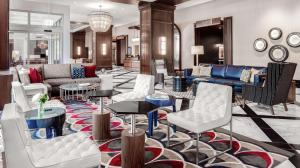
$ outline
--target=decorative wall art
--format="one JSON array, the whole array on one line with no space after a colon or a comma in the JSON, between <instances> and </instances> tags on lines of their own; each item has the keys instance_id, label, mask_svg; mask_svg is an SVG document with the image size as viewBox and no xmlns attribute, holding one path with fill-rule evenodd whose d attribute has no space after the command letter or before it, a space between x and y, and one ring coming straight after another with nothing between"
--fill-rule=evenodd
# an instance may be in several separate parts
<instances>
[{"instance_id":1,"label":"decorative wall art","mask_svg":"<svg viewBox=\"0 0 300 168\"><path fill-rule=\"evenodd\" d=\"M271 47L269 51L269 57L272 61L277 62L283 62L287 60L289 55L289 51L288 50L285 46L281 45L275 45Z\"/></svg>"},{"instance_id":2,"label":"decorative wall art","mask_svg":"<svg viewBox=\"0 0 300 168\"><path fill-rule=\"evenodd\" d=\"M253 46L256 51L261 52L265 51L267 49L268 45L268 44L266 40L262 38L259 38L255 40Z\"/></svg>"},{"instance_id":3,"label":"decorative wall art","mask_svg":"<svg viewBox=\"0 0 300 168\"><path fill-rule=\"evenodd\" d=\"M281 29L276 27L277 28L273 28L269 31L269 35L270 39L275 40L279 40L282 36L282 30Z\"/></svg>"},{"instance_id":4,"label":"decorative wall art","mask_svg":"<svg viewBox=\"0 0 300 168\"><path fill-rule=\"evenodd\" d=\"M294 48L300 47L300 32L292 32L294 33L290 33L287 38L286 40L287 44L291 47L295 47Z\"/></svg>"}]
</instances>

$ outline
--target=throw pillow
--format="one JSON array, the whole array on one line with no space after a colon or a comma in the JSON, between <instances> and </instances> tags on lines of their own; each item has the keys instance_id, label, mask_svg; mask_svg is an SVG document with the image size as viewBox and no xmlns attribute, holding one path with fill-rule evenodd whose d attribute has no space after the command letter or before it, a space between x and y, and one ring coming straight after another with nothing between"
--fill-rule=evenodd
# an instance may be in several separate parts
<instances>
[{"instance_id":1,"label":"throw pillow","mask_svg":"<svg viewBox=\"0 0 300 168\"><path fill-rule=\"evenodd\" d=\"M84 67L73 67L72 70L72 79L83 78L85 78L85 71Z\"/></svg>"},{"instance_id":2,"label":"throw pillow","mask_svg":"<svg viewBox=\"0 0 300 168\"><path fill-rule=\"evenodd\" d=\"M250 82L253 83L255 82L255 75L261 74L260 73L260 71L256 69L252 68L251 69L251 73Z\"/></svg>"},{"instance_id":3,"label":"throw pillow","mask_svg":"<svg viewBox=\"0 0 300 168\"><path fill-rule=\"evenodd\" d=\"M192 75L193 76L200 76L200 66L193 66Z\"/></svg>"},{"instance_id":4,"label":"throw pillow","mask_svg":"<svg viewBox=\"0 0 300 168\"><path fill-rule=\"evenodd\" d=\"M240 77L240 81L242 81L248 83L250 79L251 75L251 70L249 70L243 69Z\"/></svg>"},{"instance_id":5,"label":"throw pillow","mask_svg":"<svg viewBox=\"0 0 300 168\"><path fill-rule=\"evenodd\" d=\"M43 83L41 75L38 70L34 68L30 68L29 71L29 76L31 83Z\"/></svg>"},{"instance_id":6,"label":"throw pillow","mask_svg":"<svg viewBox=\"0 0 300 168\"><path fill-rule=\"evenodd\" d=\"M199 72L200 76L206 77L210 77L211 75L211 71L212 67L210 66L200 66L200 74Z\"/></svg>"},{"instance_id":7,"label":"throw pillow","mask_svg":"<svg viewBox=\"0 0 300 168\"><path fill-rule=\"evenodd\" d=\"M18 72L19 77L20 81L23 85L27 85L30 84L29 71L26 69L25 68L21 68Z\"/></svg>"},{"instance_id":8,"label":"throw pillow","mask_svg":"<svg viewBox=\"0 0 300 168\"><path fill-rule=\"evenodd\" d=\"M84 66L85 73L85 77L88 78L93 77L97 77L96 72L95 74L96 70L96 66L94 65L92 66Z\"/></svg>"}]
</instances>

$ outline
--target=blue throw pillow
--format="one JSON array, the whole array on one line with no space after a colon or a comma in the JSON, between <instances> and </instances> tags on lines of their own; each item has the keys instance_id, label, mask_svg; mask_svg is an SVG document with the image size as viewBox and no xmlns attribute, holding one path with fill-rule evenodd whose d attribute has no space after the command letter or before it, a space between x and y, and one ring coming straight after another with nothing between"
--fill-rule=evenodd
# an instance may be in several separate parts
<instances>
[{"instance_id":1,"label":"blue throw pillow","mask_svg":"<svg viewBox=\"0 0 300 168\"><path fill-rule=\"evenodd\" d=\"M72 67L72 79L83 78L85 78L85 71L84 67Z\"/></svg>"}]
</instances>

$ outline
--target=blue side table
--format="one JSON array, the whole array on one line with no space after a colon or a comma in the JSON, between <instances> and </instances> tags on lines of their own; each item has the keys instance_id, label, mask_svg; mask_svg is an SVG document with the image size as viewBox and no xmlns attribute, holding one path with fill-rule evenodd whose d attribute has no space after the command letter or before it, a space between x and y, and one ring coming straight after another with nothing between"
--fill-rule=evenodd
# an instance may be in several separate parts
<instances>
[{"instance_id":1,"label":"blue side table","mask_svg":"<svg viewBox=\"0 0 300 168\"><path fill-rule=\"evenodd\" d=\"M172 106L173 108L173 112L176 112L176 100L174 97L166 95L160 94L152 94L154 95L150 95L146 96L145 101L153 104L160 107L165 107ZM155 111L148 114L148 134L149 136L153 136L153 127L156 127L158 123L158 111ZM175 124L173 128L175 132L176 131L176 127Z\"/></svg>"},{"instance_id":2,"label":"blue side table","mask_svg":"<svg viewBox=\"0 0 300 168\"><path fill-rule=\"evenodd\" d=\"M53 129L55 133L54 137L55 136L62 136L63 131L63 127L65 120L65 112L66 112L64 108L56 107L52 107L54 108L46 108L44 113L43 116L38 117L38 110L36 109L29 111L25 113L25 118L29 129L35 129L46 128L46 135L47 139L49 139L53 137Z\"/></svg>"}]
</instances>

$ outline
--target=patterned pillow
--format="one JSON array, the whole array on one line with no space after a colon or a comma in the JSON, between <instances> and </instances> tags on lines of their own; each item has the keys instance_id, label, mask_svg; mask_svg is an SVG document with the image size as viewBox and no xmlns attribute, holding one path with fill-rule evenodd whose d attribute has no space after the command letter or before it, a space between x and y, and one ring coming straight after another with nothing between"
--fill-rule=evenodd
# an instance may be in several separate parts
<instances>
[{"instance_id":1,"label":"patterned pillow","mask_svg":"<svg viewBox=\"0 0 300 168\"><path fill-rule=\"evenodd\" d=\"M200 74L199 72L200 76L207 77L211 77L211 71L212 67L210 66L200 66Z\"/></svg>"},{"instance_id":2,"label":"patterned pillow","mask_svg":"<svg viewBox=\"0 0 300 168\"><path fill-rule=\"evenodd\" d=\"M255 82L255 76L261 73L259 70L252 68L251 69L251 73L250 82L253 83Z\"/></svg>"},{"instance_id":3,"label":"patterned pillow","mask_svg":"<svg viewBox=\"0 0 300 168\"><path fill-rule=\"evenodd\" d=\"M251 70L248 70L244 69L241 74L240 78L240 82L241 81L248 83L250 79L251 75Z\"/></svg>"},{"instance_id":4,"label":"patterned pillow","mask_svg":"<svg viewBox=\"0 0 300 168\"><path fill-rule=\"evenodd\" d=\"M81 78L85 78L85 71L84 67L72 67L72 79Z\"/></svg>"}]
</instances>

